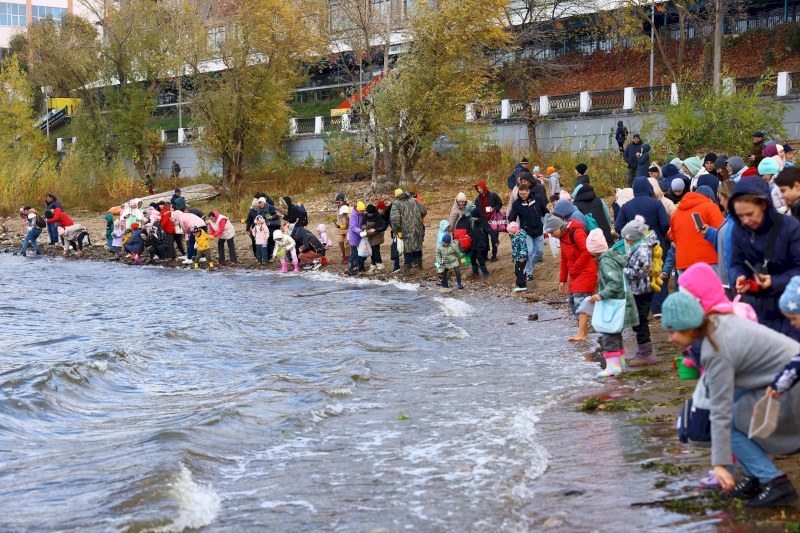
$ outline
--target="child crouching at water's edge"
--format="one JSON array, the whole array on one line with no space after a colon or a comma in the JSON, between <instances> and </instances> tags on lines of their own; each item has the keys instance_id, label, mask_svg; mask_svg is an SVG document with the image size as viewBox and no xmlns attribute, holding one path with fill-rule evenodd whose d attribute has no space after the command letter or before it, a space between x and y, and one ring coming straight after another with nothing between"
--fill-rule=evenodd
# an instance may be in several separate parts
<instances>
[{"instance_id":1,"label":"child crouching at water's edge","mask_svg":"<svg viewBox=\"0 0 800 533\"><path fill-rule=\"evenodd\" d=\"M208 269L214 269L213 259L210 250L211 246L210 242L211 238L209 234L205 232L202 228L195 226L192 231L192 235L194 238L194 246L197 253L195 254L194 259L193 268L198 269L201 258L205 258L208 262Z\"/></svg>"},{"instance_id":2,"label":"child crouching at water's edge","mask_svg":"<svg viewBox=\"0 0 800 533\"><path fill-rule=\"evenodd\" d=\"M463 289L460 266L460 252L459 248L456 244L452 244L452 237L449 233L445 233L436 249L436 265L437 270L441 275L441 292L450 292L449 285L449 277L451 270L455 273L458 289Z\"/></svg>"}]
</instances>

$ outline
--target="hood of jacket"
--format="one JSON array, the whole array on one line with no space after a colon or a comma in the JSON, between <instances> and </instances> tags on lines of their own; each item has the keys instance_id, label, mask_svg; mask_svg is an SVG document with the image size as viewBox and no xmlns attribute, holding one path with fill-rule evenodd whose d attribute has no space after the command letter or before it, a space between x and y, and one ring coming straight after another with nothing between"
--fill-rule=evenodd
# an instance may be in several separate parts
<instances>
[{"instance_id":1,"label":"hood of jacket","mask_svg":"<svg viewBox=\"0 0 800 533\"><path fill-rule=\"evenodd\" d=\"M478 180L480 181L476 182L474 186L477 192L477 188L480 187L482 188L484 192L480 195L485 196L489 194L489 190L487 185L486 184L485 180Z\"/></svg>"},{"instance_id":2,"label":"hood of jacket","mask_svg":"<svg viewBox=\"0 0 800 533\"><path fill-rule=\"evenodd\" d=\"M588 202L594 200L597 196L595 191L593 187L587 183L582 185L575 195L574 200L577 201Z\"/></svg>"},{"instance_id":3,"label":"hood of jacket","mask_svg":"<svg viewBox=\"0 0 800 533\"><path fill-rule=\"evenodd\" d=\"M618 127L622 127L623 125L623 121L621 120L619 121L618 121L617 125Z\"/></svg>"},{"instance_id":4,"label":"hood of jacket","mask_svg":"<svg viewBox=\"0 0 800 533\"><path fill-rule=\"evenodd\" d=\"M110 213L106 213L108 214L105 214L104 219L105 219L107 223L109 223L113 222L113 215L110 214Z\"/></svg>"},{"instance_id":5,"label":"hood of jacket","mask_svg":"<svg viewBox=\"0 0 800 533\"><path fill-rule=\"evenodd\" d=\"M768 206L761 224L755 231L758 235L767 232L770 227L777 216L781 216L775 209L771 201L770 194L769 185L759 177L755 176L740 178L733 190L729 202L729 210L732 220L738 225L743 226L733 207L737 197L748 194L753 195L764 200Z\"/></svg>"},{"instance_id":6,"label":"hood of jacket","mask_svg":"<svg viewBox=\"0 0 800 533\"><path fill-rule=\"evenodd\" d=\"M680 202L677 206L677 209L681 211L688 211L695 210L699 206L706 203L713 204L713 202L706 196L697 192L688 192L683 195Z\"/></svg>"},{"instance_id":7,"label":"hood of jacket","mask_svg":"<svg viewBox=\"0 0 800 533\"><path fill-rule=\"evenodd\" d=\"M286 196L285 197L281 197L280 202L281 204L286 206L286 209L290 209L293 205L293 203L290 197Z\"/></svg>"},{"instance_id":8,"label":"hood of jacket","mask_svg":"<svg viewBox=\"0 0 800 533\"><path fill-rule=\"evenodd\" d=\"M646 153L650 152L651 147L650 146L650 145L645 143L641 145L641 150L643 154Z\"/></svg>"},{"instance_id":9,"label":"hood of jacket","mask_svg":"<svg viewBox=\"0 0 800 533\"><path fill-rule=\"evenodd\" d=\"M652 198L654 194L653 188L649 181L647 177L642 176L635 178L633 184L633 189L634 197L648 197Z\"/></svg>"},{"instance_id":10,"label":"hood of jacket","mask_svg":"<svg viewBox=\"0 0 800 533\"><path fill-rule=\"evenodd\" d=\"M662 190L658 180L655 178L648 178L648 182L649 181L653 190L653 198L660 200L664 198L664 194Z\"/></svg>"},{"instance_id":11,"label":"hood of jacket","mask_svg":"<svg viewBox=\"0 0 800 533\"><path fill-rule=\"evenodd\" d=\"M442 233L446 231L446 230L450 225L449 220L441 220L439 224L439 232Z\"/></svg>"},{"instance_id":12,"label":"hood of jacket","mask_svg":"<svg viewBox=\"0 0 800 533\"><path fill-rule=\"evenodd\" d=\"M716 273L707 263L696 263L687 269L681 275L678 280L678 285L684 289L699 300L705 312L718 305L724 303L730 303Z\"/></svg>"}]
</instances>

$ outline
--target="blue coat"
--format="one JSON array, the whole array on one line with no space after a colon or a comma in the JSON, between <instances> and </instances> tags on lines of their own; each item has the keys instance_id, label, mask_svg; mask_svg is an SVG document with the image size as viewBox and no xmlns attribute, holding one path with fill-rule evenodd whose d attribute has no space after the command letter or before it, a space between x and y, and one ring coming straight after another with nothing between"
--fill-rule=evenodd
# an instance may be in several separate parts
<instances>
[{"instance_id":1,"label":"blue coat","mask_svg":"<svg viewBox=\"0 0 800 533\"><path fill-rule=\"evenodd\" d=\"M747 293L744 300L753 306L759 318L760 323L800 341L800 330L793 328L778 308L778 300L793 276L800 275L800 222L793 217L779 214L774 208L770 200L769 185L759 177L747 177L740 180L735 186L730 199L730 205L733 206L737 197L746 194L754 195L765 200L767 204L764 219L759 227L753 230L743 225L732 207L731 214L734 224L731 230L731 265L728 273L731 286L735 286L738 277L743 276L751 280L754 275L744 261L748 261L757 268L762 267L771 229L778 217L783 217L771 260L766 267L766 273L771 276L772 286L768 289L753 293Z\"/></svg>"},{"instance_id":2,"label":"blue coat","mask_svg":"<svg viewBox=\"0 0 800 533\"><path fill-rule=\"evenodd\" d=\"M131 235L125 245L126 252L134 253L141 253L143 246L143 241L141 235L142 231L141 229L132 230Z\"/></svg>"},{"instance_id":3,"label":"blue coat","mask_svg":"<svg viewBox=\"0 0 800 533\"><path fill-rule=\"evenodd\" d=\"M629 222L634 220L636 215L640 215L644 218L646 223L658 236L662 248L666 249L666 235L670 227L670 219L662 202L654 198L652 186L646 177L636 177L633 184L634 198L623 205L620 209L615 222L615 227L617 234L621 234L623 227Z\"/></svg>"}]
</instances>

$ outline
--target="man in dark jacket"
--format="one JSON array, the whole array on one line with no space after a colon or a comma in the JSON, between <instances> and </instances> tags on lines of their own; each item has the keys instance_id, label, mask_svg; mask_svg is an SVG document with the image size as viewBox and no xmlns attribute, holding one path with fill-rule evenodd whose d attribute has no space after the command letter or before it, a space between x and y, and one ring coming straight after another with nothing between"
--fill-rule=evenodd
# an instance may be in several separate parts
<instances>
[{"instance_id":1,"label":"man in dark jacket","mask_svg":"<svg viewBox=\"0 0 800 533\"><path fill-rule=\"evenodd\" d=\"M632 140L624 150L623 155L625 161L627 165L627 170L626 174L627 186L631 187L635 177L637 168L639 164L638 155L641 149L642 142L639 134L634 134Z\"/></svg>"},{"instance_id":2,"label":"man in dark jacket","mask_svg":"<svg viewBox=\"0 0 800 533\"><path fill-rule=\"evenodd\" d=\"M593 187L587 183L581 186L573 199L573 205L584 215L591 215L603 233L610 248L614 242L611 232L610 217L607 207L602 199L597 196Z\"/></svg>"},{"instance_id":3,"label":"man in dark jacket","mask_svg":"<svg viewBox=\"0 0 800 533\"><path fill-rule=\"evenodd\" d=\"M475 188L478 193L475 202L476 210L479 210L485 219L490 220L495 213L502 213L503 204L499 196L495 193L490 191L484 180L480 180L475 184ZM497 248L499 244L499 238L496 232L491 231L492 256L490 262L497 262Z\"/></svg>"},{"instance_id":4,"label":"man in dark jacket","mask_svg":"<svg viewBox=\"0 0 800 533\"><path fill-rule=\"evenodd\" d=\"M529 281L533 279L533 268L542 258L544 250L544 241L542 219L549 212L546 208L546 200L542 197L532 196L530 186L525 182L519 185L519 196L513 203L508 217L509 223L516 220L526 233L527 237L528 260L525 267L526 276Z\"/></svg>"},{"instance_id":5,"label":"man in dark jacket","mask_svg":"<svg viewBox=\"0 0 800 533\"><path fill-rule=\"evenodd\" d=\"M529 172L523 172L520 176L520 184L527 183L530 188L531 194L532 196L539 197L543 198L546 203L547 198L547 194L546 190L544 186L539 179Z\"/></svg>"},{"instance_id":6,"label":"man in dark jacket","mask_svg":"<svg viewBox=\"0 0 800 533\"><path fill-rule=\"evenodd\" d=\"M624 127L623 123L620 119L617 124L615 135L615 139L618 145L620 153L624 155L624 144L627 139L628 134L628 130Z\"/></svg>"},{"instance_id":7,"label":"man in dark jacket","mask_svg":"<svg viewBox=\"0 0 800 533\"><path fill-rule=\"evenodd\" d=\"M753 145L750 152L748 166L757 168L759 164L764 157L762 153L764 145L764 135L762 131L758 131L753 133L752 139Z\"/></svg>"},{"instance_id":8,"label":"man in dark jacket","mask_svg":"<svg viewBox=\"0 0 800 533\"><path fill-rule=\"evenodd\" d=\"M529 167L529 162L527 158L523 158L520 162L516 164L512 174L509 175L507 179L507 185L510 190L513 190L515 186L519 185L519 178L522 173L526 172L530 172Z\"/></svg>"},{"instance_id":9,"label":"man in dark jacket","mask_svg":"<svg viewBox=\"0 0 800 533\"><path fill-rule=\"evenodd\" d=\"M667 249L666 240L666 235L670 227L670 219L663 204L653 197L654 191L647 177L637 177L633 184L634 198L626 203L621 207L615 222L616 233L620 234L623 227L629 222L634 220L636 215L642 216L647 224L658 236L662 249Z\"/></svg>"},{"instance_id":10,"label":"man in dark jacket","mask_svg":"<svg viewBox=\"0 0 800 533\"><path fill-rule=\"evenodd\" d=\"M758 176L742 178L733 189L729 202L729 207L734 224L731 230L731 265L728 271L728 278L737 291L744 294L744 301L753 306L761 324L800 341L800 332L780 311L778 301L792 277L800 275L800 222L793 217L779 214L772 204L769 185ZM768 253L769 242L774 227L777 234L773 249ZM760 271L758 277L753 273L748 263Z\"/></svg>"}]
</instances>

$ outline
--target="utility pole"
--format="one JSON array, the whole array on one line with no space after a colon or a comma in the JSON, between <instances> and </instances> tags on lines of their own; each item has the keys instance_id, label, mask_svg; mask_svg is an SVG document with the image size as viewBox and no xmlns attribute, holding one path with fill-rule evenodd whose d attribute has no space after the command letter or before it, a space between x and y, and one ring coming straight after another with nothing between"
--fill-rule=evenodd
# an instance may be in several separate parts
<instances>
[{"instance_id":1,"label":"utility pole","mask_svg":"<svg viewBox=\"0 0 800 533\"><path fill-rule=\"evenodd\" d=\"M715 0L714 38L713 39L714 52L713 59L713 87L716 94L719 94L721 81L720 79L721 73L721 57L722 35L723 17L725 5L723 0Z\"/></svg>"},{"instance_id":2,"label":"utility pole","mask_svg":"<svg viewBox=\"0 0 800 533\"><path fill-rule=\"evenodd\" d=\"M387 4L388 4L386 29L385 46L384 58L383 73L384 77L388 75L389 71L389 57L391 46L392 24L392 0L386 0ZM373 75L370 72L370 77Z\"/></svg>"},{"instance_id":3,"label":"utility pole","mask_svg":"<svg viewBox=\"0 0 800 533\"><path fill-rule=\"evenodd\" d=\"M650 70L649 75L649 86L652 87L654 86L654 26L655 8L654 6L655 0L651 0L651 14L650 23L651 27L650 38L651 43L650 62L649 66ZM652 91L651 93L651 99L652 97Z\"/></svg>"}]
</instances>

